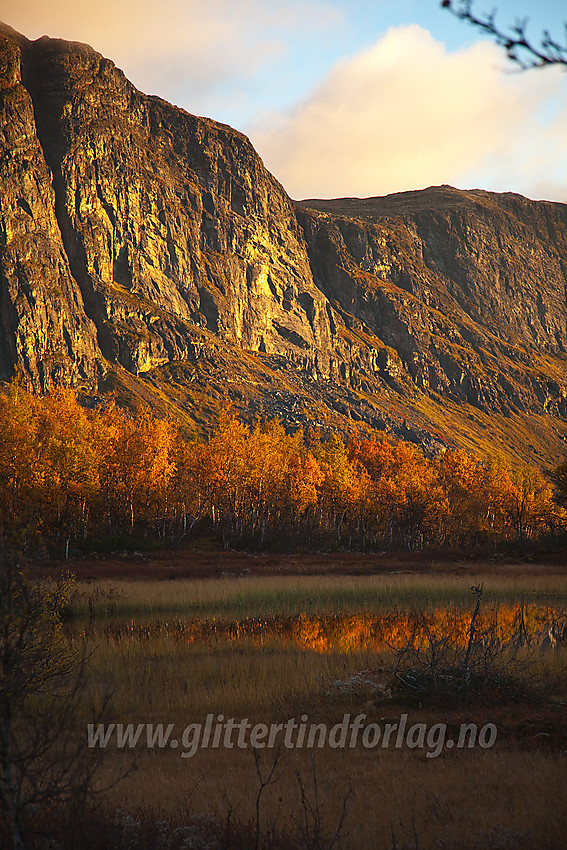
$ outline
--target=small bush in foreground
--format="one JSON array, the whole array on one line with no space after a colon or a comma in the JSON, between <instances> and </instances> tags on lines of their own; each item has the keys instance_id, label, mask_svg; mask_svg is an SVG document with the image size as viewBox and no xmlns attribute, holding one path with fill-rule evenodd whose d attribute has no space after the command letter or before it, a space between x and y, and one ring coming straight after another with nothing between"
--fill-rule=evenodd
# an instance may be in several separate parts
<instances>
[{"instance_id":1,"label":"small bush in foreground","mask_svg":"<svg viewBox=\"0 0 567 850\"><path fill-rule=\"evenodd\" d=\"M529 641L520 618L516 631L504 639L499 636L493 624L482 622L480 611L483 588L481 584L471 588L477 600L466 633L449 625L441 635L433 633L427 620L417 612L413 619L413 628L402 644L392 647L396 652L393 670L392 692L406 700L424 702L502 702L530 701L538 697L541 685L531 673L532 658L528 650Z\"/></svg>"}]
</instances>

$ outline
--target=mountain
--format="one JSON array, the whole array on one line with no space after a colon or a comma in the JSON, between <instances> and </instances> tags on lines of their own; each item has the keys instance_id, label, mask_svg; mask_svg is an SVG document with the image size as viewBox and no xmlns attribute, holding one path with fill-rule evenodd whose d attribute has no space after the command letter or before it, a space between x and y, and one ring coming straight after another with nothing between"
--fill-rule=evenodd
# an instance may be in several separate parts
<instances>
[{"instance_id":1,"label":"mountain","mask_svg":"<svg viewBox=\"0 0 567 850\"><path fill-rule=\"evenodd\" d=\"M347 432L363 424L398 434L434 450L454 444L482 454L498 451L545 468L563 458L567 411L567 205L440 186L381 198L292 201L264 165L246 137L228 126L196 116L137 90L114 64L87 45L43 37L33 42L4 25L0 26L0 380L9 380L17 369L37 393L63 382L95 397L110 389L131 406L143 401L178 415L187 425L204 432L227 402L245 418L279 415L290 429L311 424Z\"/></svg>"}]
</instances>

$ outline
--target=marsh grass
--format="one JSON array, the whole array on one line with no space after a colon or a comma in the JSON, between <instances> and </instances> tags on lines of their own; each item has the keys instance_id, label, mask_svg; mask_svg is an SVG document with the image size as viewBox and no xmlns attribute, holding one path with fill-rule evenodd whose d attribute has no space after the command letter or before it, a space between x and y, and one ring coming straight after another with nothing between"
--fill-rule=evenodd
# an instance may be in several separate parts
<instances>
[{"instance_id":1,"label":"marsh grass","mask_svg":"<svg viewBox=\"0 0 567 850\"><path fill-rule=\"evenodd\" d=\"M196 718L201 720L210 712L233 716L253 715L259 718L281 716L281 711L306 710L326 710L328 701L325 697L331 683L348 679L358 671L375 667L386 659L373 652L326 653L274 645L258 646L249 641L234 647L219 644L215 646L181 643L174 645L166 637L150 641L134 640L118 646L95 638L89 643L92 649L91 672L91 697L98 705L107 689L113 694L110 708L112 716L130 718L148 715L190 722Z\"/></svg>"},{"instance_id":2,"label":"marsh grass","mask_svg":"<svg viewBox=\"0 0 567 850\"><path fill-rule=\"evenodd\" d=\"M431 761L410 751L332 751L325 749L315 753L314 762L323 801L322 812L328 831L334 826L349 787L353 789L348 801L343 850L475 850L549 850L563 847L567 826L567 808L561 803L565 774L565 760L543 752L496 751L459 753ZM114 800L113 813L127 801L129 812L156 813L156 792L159 788L158 818L178 820L180 813L206 813L223 825L229 812L233 823L252 827L258 782L250 751L204 751L188 762L166 752L143 760L120 787L120 798ZM300 810L297 775L308 781L311 770L311 758L305 751L289 751L278 766L281 779L265 792L262 824L274 819L281 833L293 835ZM107 769L119 769L120 761L115 753ZM288 842L286 848L305 848L304 844ZM267 839L260 844L263 850L271 845Z\"/></svg>"},{"instance_id":3,"label":"marsh grass","mask_svg":"<svg viewBox=\"0 0 567 850\"><path fill-rule=\"evenodd\" d=\"M252 634L242 634L237 641L228 641L225 624L247 618L311 623L340 615L353 620L389 612L449 610L453 615L472 610L471 577L397 574L366 577L230 577L202 580L84 582L75 598L67 625L70 635L84 635L90 651L90 683L81 723L110 690L106 721L185 724L203 721L208 713L269 723L307 714L311 722L337 723L345 712L367 714L369 723L396 719L405 707L388 699L385 690L357 686L369 670L378 682L387 682L394 657L392 648L369 649L353 643L346 652L331 644L323 649L283 642L274 631L258 642ZM445 752L431 760L418 750L291 750L284 753L278 782L266 789L262 823L276 822L282 835L295 835L300 802L298 775L308 784L313 761L321 784L325 829L330 830L351 786L342 850L392 850L394 835L397 847L463 850L560 847L567 830L564 784L567 756L564 745L553 745L553 725L543 733L531 705L516 705L510 714L494 714L490 705L468 711L410 706L412 722L473 722L525 720L527 739L504 738L490 751L469 750ZM107 803L108 816L164 818L178 824L183 817L206 816L226 826L227 818L253 836L258 779L251 750L199 750L193 759L183 759L171 749L137 751L133 772L116 788ZM483 573L485 606L530 604L560 612L567 609L567 577L560 576L491 577ZM567 646L537 658L538 672L550 676L550 705L558 707L567 699ZM222 623L201 640L188 640L182 629L170 628L178 616L183 623ZM133 753L107 750L102 781L112 780ZM277 847L263 831L261 848ZM263 764L269 767L270 751L262 752Z\"/></svg>"},{"instance_id":4,"label":"marsh grass","mask_svg":"<svg viewBox=\"0 0 567 850\"><path fill-rule=\"evenodd\" d=\"M429 575L404 574L365 576L304 576L260 577L256 576L150 581L132 579L81 582L68 614L72 619L177 615L201 617L223 616L230 618L283 614L353 612L378 611L394 607L422 609L451 605L461 609L469 608L471 603L470 587L483 581L485 605L514 604L536 602L567 610L567 575L535 576L500 576L493 578L484 571L475 576Z\"/></svg>"},{"instance_id":5,"label":"marsh grass","mask_svg":"<svg viewBox=\"0 0 567 850\"><path fill-rule=\"evenodd\" d=\"M473 600L469 578L403 574L366 577L249 577L202 580L83 582L73 602L67 628L85 635L91 655L91 687L94 700L106 690L113 692L112 711L135 717L140 711L203 715L211 711L234 714L256 708L260 713L298 704L318 706L330 683L347 681L363 670L385 670L392 666L395 646L412 627L412 611L442 630L457 622L464 635ZM534 629L563 614L567 606L567 576L485 577L483 604L489 612L507 609L503 627L513 630L519 604L525 605ZM553 667L555 677L562 676L564 651L550 654L539 666Z\"/></svg>"}]
</instances>

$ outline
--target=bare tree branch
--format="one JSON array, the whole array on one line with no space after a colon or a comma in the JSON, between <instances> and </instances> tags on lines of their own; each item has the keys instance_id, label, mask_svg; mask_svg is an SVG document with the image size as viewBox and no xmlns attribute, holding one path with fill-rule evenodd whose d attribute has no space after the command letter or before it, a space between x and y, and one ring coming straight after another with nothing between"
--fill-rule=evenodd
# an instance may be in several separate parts
<instances>
[{"instance_id":1,"label":"bare tree branch","mask_svg":"<svg viewBox=\"0 0 567 850\"><path fill-rule=\"evenodd\" d=\"M456 17L467 22L493 37L497 44L504 48L508 57L524 70L553 65L567 66L567 24L565 24L565 40L563 44L551 36L548 30L544 30L539 39L539 43L531 40L527 34L528 18L519 18L506 30L500 28L496 22L496 11L479 15L474 13L472 0L442 0L441 6L449 11Z\"/></svg>"},{"instance_id":2,"label":"bare tree branch","mask_svg":"<svg viewBox=\"0 0 567 850\"><path fill-rule=\"evenodd\" d=\"M66 576L56 582L33 585L29 584L14 559L0 555L0 817L9 833L13 850L23 850L25 830L34 831L36 817L42 810L57 805L70 816L72 808L78 810L85 805L101 754L87 753L85 737L71 734L77 730L75 720L85 688L85 668L86 656L83 647L68 641L62 631L62 617L73 584Z\"/></svg>"}]
</instances>

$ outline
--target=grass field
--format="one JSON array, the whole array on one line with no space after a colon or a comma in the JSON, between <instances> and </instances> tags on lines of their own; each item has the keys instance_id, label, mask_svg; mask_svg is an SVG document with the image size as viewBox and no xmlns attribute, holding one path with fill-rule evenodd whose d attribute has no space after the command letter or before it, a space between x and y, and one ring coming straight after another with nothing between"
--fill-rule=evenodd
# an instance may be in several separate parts
<instances>
[{"instance_id":1,"label":"grass field","mask_svg":"<svg viewBox=\"0 0 567 850\"><path fill-rule=\"evenodd\" d=\"M470 586L484 583L483 601L486 605L529 603L533 602L567 609L567 575L559 573L549 575L525 574L494 576L480 565L466 576L403 573L365 576L350 575L334 576L264 576L242 575L207 579L138 580L131 578L94 580L81 583L72 608L72 617L85 617L178 615L208 617L221 614L228 617L261 616L280 614L380 611L397 606L423 608L449 605L469 609L471 602Z\"/></svg>"},{"instance_id":2,"label":"grass field","mask_svg":"<svg viewBox=\"0 0 567 850\"><path fill-rule=\"evenodd\" d=\"M515 693L511 698L428 704L396 693L392 667L394 651L375 637L386 621L400 640L410 611L427 615L433 623L469 621L475 600L470 587L483 582L482 610L499 614L502 623L522 606L536 626L547 616L560 620L567 613L567 572L560 567L495 570L492 564L470 564L452 575L446 563L438 572L381 571L375 574L264 574L244 573L239 563L237 575L181 579L167 567L162 580L155 565L140 579L132 569L120 578L84 578L80 583L65 627L72 636L84 635L90 652L89 689L81 724L97 718L106 694L111 694L102 714L106 723L174 724L175 735L191 723L204 724L208 714L270 725L307 716L309 723L339 724L346 715L365 714L365 724L395 724L405 712L409 723L446 723L455 736L461 723L495 724L499 735L491 748L443 749L435 758L419 747L283 747L271 783L262 788L279 750L251 748L198 748L192 757L182 758L179 748L106 747L100 782L118 777L129 766L133 770L106 796L106 814L130 834L130 846L137 848L156 818L186 831L186 848L248 847L375 848L471 848L560 848L567 832L567 801L564 788L567 765L567 646L559 643L554 652L531 651L524 670L527 686L537 680L538 688ZM240 844L227 845L227 830L240 837Z\"/></svg>"}]
</instances>

